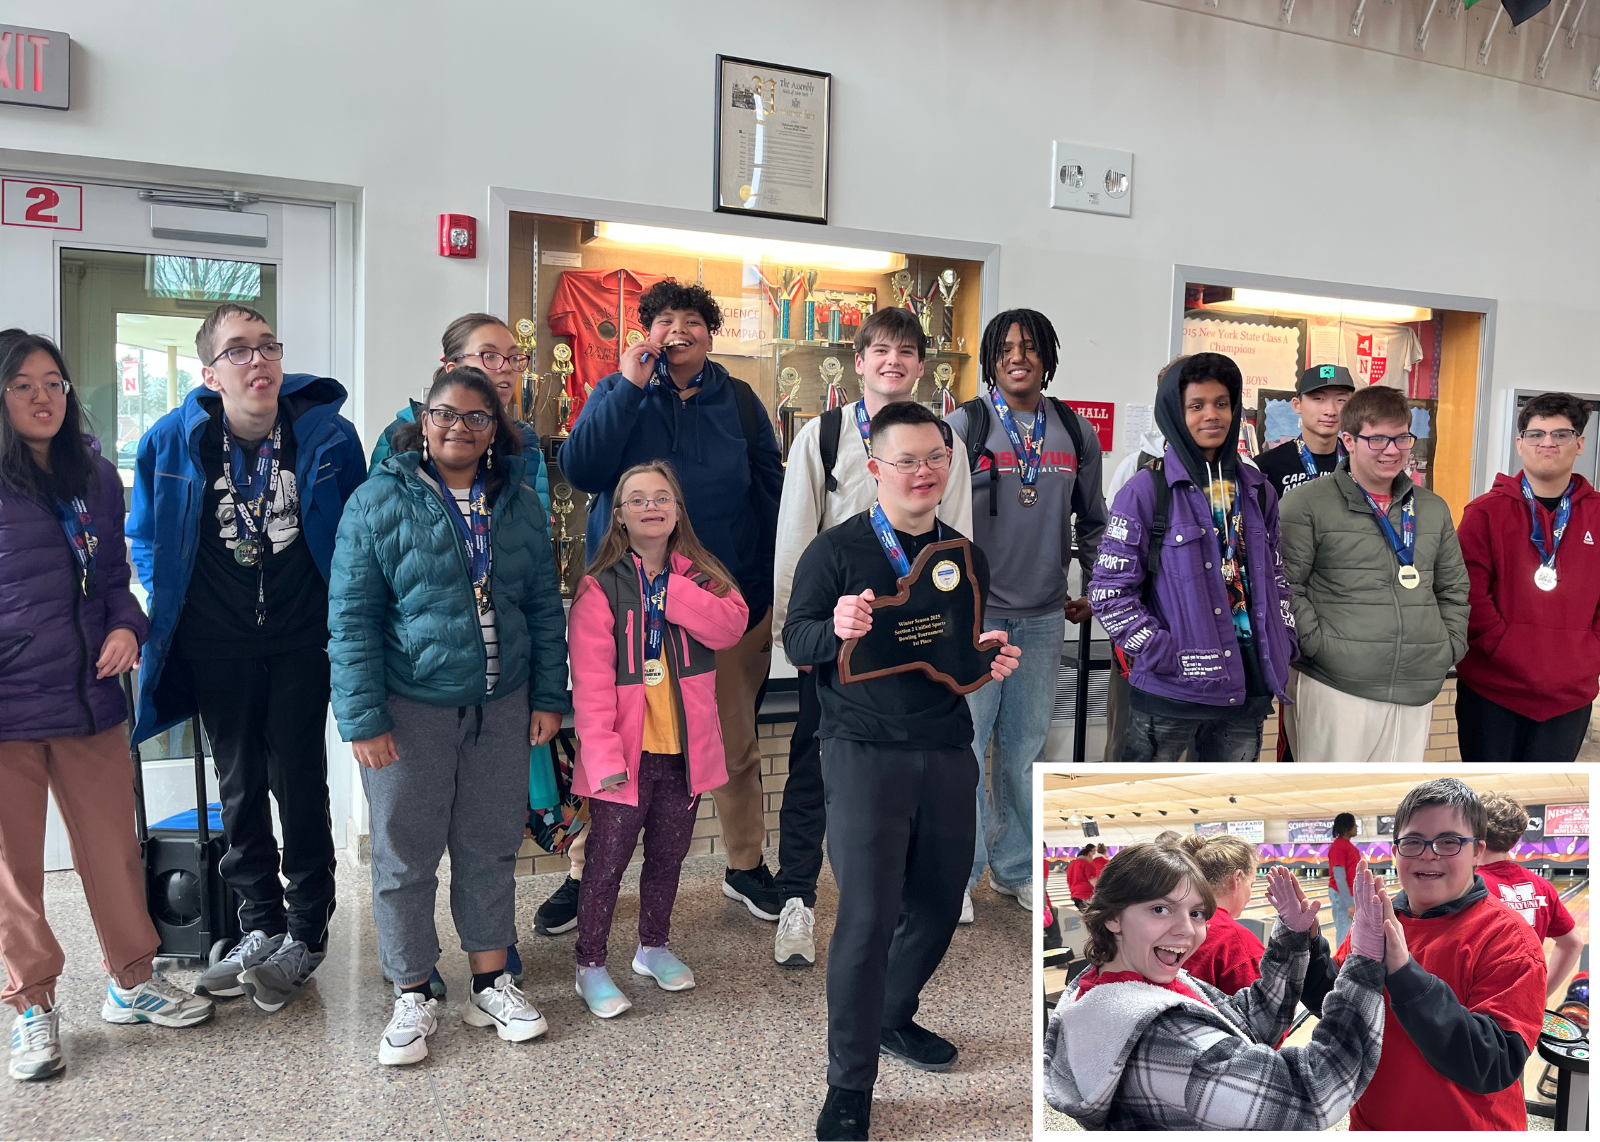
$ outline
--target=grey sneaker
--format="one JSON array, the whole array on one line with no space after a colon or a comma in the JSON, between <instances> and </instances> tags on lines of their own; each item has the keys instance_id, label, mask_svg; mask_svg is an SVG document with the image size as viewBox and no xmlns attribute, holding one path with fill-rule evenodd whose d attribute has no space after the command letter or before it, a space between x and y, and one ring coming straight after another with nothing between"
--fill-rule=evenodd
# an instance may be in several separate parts
<instances>
[{"instance_id":1,"label":"grey sneaker","mask_svg":"<svg viewBox=\"0 0 1600 1142\"><path fill-rule=\"evenodd\" d=\"M323 954L313 954L307 944L289 936L264 962L241 973L238 980L244 991L263 1012L271 1013L276 1012L292 999L322 960Z\"/></svg>"},{"instance_id":2,"label":"grey sneaker","mask_svg":"<svg viewBox=\"0 0 1600 1142\"><path fill-rule=\"evenodd\" d=\"M25 1081L49 1078L63 1071L65 1066L60 1047L59 1032L59 1016L55 1009L46 1011L37 1004L15 1017L11 1043L9 1073L12 1078Z\"/></svg>"},{"instance_id":3,"label":"grey sneaker","mask_svg":"<svg viewBox=\"0 0 1600 1142\"><path fill-rule=\"evenodd\" d=\"M786 900L780 915L775 942L774 958L779 965L790 967L808 967L815 964L815 948L813 932L815 919L814 910L805 906L801 897L791 897Z\"/></svg>"},{"instance_id":4,"label":"grey sneaker","mask_svg":"<svg viewBox=\"0 0 1600 1142\"><path fill-rule=\"evenodd\" d=\"M284 935L268 936L261 930L254 930L243 936L220 962L208 967L201 975L196 985L197 992L215 997L237 997L245 994L238 978L244 970L255 967L266 961L283 943Z\"/></svg>"}]
</instances>

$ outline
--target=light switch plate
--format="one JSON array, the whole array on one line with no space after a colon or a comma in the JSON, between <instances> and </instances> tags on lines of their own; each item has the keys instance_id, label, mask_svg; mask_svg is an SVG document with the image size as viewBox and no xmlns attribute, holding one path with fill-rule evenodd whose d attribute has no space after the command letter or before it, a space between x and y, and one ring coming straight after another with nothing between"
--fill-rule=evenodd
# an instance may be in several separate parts
<instances>
[{"instance_id":1,"label":"light switch plate","mask_svg":"<svg viewBox=\"0 0 1600 1142\"><path fill-rule=\"evenodd\" d=\"M1057 140L1053 143L1053 162L1051 176L1051 208L1127 217L1131 215L1133 155L1129 152Z\"/></svg>"}]
</instances>

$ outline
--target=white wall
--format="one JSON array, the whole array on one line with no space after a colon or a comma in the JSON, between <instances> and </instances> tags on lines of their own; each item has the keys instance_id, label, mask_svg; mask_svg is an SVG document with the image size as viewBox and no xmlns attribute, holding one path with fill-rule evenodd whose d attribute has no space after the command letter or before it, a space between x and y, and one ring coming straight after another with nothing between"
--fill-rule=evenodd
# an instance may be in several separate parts
<instances>
[{"instance_id":1,"label":"white wall","mask_svg":"<svg viewBox=\"0 0 1600 1142\"><path fill-rule=\"evenodd\" d=\"M1494 384L1597 389L1592 332L1600 323L1600 235L1593 223L1600 177L1600 118L1593 103L1473 74L1129 0L1071 0L1053 5L975 2L649 5L616 3L332 4L282 0L270 6L80 0L10 0L8 21L65 30L74 37L73 109L67 113L0 106L0 148L359 186L364 435L370 437L431 367L443 323L486 299L488 259L449 262L433 253L436 214L450 210L486 218L489 185L706 209L710 193L712 56L719 51L828 70L836 77L832 215L836 225L1001 243L1000 303L1036 305L1057 317L1071 395L1118 401L1143 398L1168 351L1174 263L1498 299ZM1135 151L1134 218L1125 221L1047 209L1051 141L1055 136Z\"/></svg>"}]
</instances>

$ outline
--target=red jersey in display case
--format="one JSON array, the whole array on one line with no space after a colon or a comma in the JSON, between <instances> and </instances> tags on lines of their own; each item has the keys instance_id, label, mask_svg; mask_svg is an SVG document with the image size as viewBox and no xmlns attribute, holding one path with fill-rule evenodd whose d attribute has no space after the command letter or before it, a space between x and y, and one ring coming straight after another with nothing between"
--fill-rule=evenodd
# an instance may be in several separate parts
<instances>
[{"instance_id":1,"label":"red jersey in display case","mask_svg":"<svg viewBox=\"0 0 1600 1142\"><path fill-rule=\"evenodd\" d=\"M638 321L638 299L643 292L667 277L662 276L623 269L569 270L562 272L547 312L547 322L552 333L571 338L575 371L568 380L574 422L580 413L590 387L618 369L619 342L625 341L629 333L648 334Z\"/></svg>"}]
</instances>

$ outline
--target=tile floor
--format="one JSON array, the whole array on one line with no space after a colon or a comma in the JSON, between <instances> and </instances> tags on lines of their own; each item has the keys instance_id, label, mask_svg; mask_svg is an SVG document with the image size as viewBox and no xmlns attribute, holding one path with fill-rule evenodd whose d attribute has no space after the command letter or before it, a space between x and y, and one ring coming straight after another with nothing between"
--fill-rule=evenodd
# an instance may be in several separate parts
<instances>
[{"instance_id":1,"label":"tile floor","mask_svg":"<svg viewBox=\"0 0 1600 1142\"><path fill-rule=\"evenodd\" d=\"M464 954L451 947L440 965L452 991L427 1061L412 1068L380 1067L375 1048L393 1003L377 965L366 869L342 861L330 954L301 998L275 1016L264 1016L243 999L222 1001L214 1021L188 1030L106 1025L97 1015L104 986L93 932L74 872L47 875L47 910L68 957L59 992L67 1070L58 1080L24 1084L0 1077L0 1138L810 1138L825 1089L825 951L836 894L826 871L820 888L817 968L781 969L770 959L775 926L755 919L721 894L722 857L689 857L675 916L673 948L697 973L697 989L669 996L628 969L636 937L638 865L625 878L610 949L614 977L636 1006L611 1023L591 1017L573 991L573 932L550 940L532 934L533 912L560 880L552 874L518 881L518 919L528 992L552 1025L547 1037L514 1045L460 1022L460 999L468 984ZM1031 1136L1031 977L1027 914L983 883L975 895L979 923L958 929L947 958L925 991L920 1021L955 1040L963 1052L956 1071L932 1076L885 1058L875 1093L873 1138L1017 1139ZM443 883L438 925L444 945L454 944ZM198 971L166 960L169 974L190 985Z\"/></svg>"}]
</instances>

